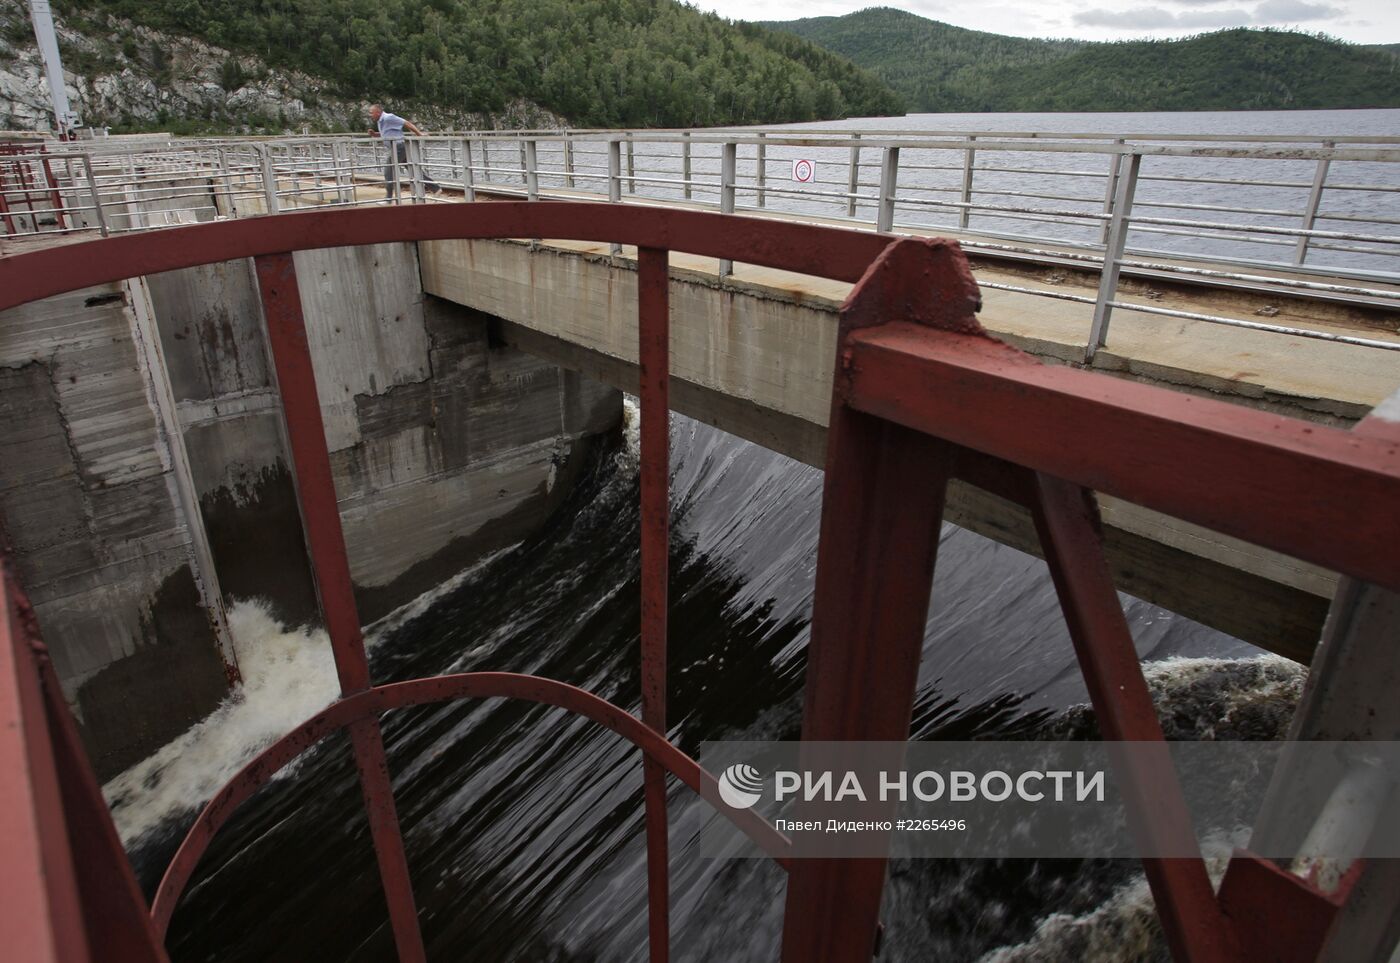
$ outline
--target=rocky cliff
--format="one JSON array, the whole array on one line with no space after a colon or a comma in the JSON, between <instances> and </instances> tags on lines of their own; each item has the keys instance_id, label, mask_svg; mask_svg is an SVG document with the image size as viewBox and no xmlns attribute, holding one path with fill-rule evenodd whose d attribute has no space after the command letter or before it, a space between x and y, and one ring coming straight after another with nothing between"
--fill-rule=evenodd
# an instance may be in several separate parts
<instances>
[{"instance_id":1,"label":"rocky cliff","mask_svg":"<svg viewBox=\"0 0 1400 963\"><path fill-rule=\"evenodd\" d=\"M322 79L292 71L270 70L252 57L240 56L194 39L161 33L114 17L95 17L77 26L55 17L69 99L84 124L125 130L160 129L184 132L270 133L312 131L360 130L368 127L367 110L370 102L336 96ZM48 130L51 112L46 81L26 7L18 2L0 6L0 130ZM565 120L527 101L516 101L499 113L474 112L445 105L387 103L429 129L555 128L564 126Z\"/></svg>"}]
</instances>

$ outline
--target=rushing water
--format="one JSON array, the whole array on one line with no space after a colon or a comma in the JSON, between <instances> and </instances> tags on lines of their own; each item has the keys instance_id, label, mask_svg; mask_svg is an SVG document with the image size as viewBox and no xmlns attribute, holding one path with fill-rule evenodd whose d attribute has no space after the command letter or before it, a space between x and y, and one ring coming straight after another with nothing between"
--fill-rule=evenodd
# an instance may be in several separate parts
<instances>
[{"instance_id":1,"label":"rushing water","mask_svg":"<svg viewBox=\"0 0 1400 963\"><path fill-rule=\"evenodd\" d=\"M639 753L613 734L558 710L487 699L397 712L385 717L385 733L429 957L440 960L636 960L645 958L645 870ZM798 730L821 487L821 473L679 416L673 421L670 687L671 737L689 753L704 739L790 739ZM638 704L639 526L635 413L629 406L627 431L597 459L569 499L538 535L479 564L371 631L373 673L379 682L447 672L488 669L538 673L578 685L629 708ZM392 943L348 747L339 736L314 749L243 807L210 849L173 922L169 941L174 960L319 961L393 959ZM915 708L914 738L1092 734L1082 683L1044 563L951 526L944 526ZM885 906L887 960L1158 959L1163 955L1149 896L1135 865L1113 861L906 861L893 866ZM335 686L324 634L279 625L253 600L236 605L231 618L247 680L241 693L204 724L106 787L119 825L146 886L152 887L196 807L253 751L333 697ZM1272 738L1285 728L1303 676L1297 666L1126 596L1124 605L1168 731L1173 737ZM711 861L696 857L683 812L700 803L684 787L672 786L673 952L682 960L765 960L775 958L784 889L781 869L761 861ZM1400 111L1279 115L1297 121L1381 115L1393 127ZM1095 114L1062 122L1077 128L1122 121ZM1152 114L1125 125L1143 131Z\"/></svg>"}]
</instances>

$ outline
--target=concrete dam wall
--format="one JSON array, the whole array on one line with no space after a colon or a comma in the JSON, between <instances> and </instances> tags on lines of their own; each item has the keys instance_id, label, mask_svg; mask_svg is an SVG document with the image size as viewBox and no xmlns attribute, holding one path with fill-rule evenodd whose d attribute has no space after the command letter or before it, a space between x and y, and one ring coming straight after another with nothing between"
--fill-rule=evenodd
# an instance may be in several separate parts
<instances>
[{"instance_id":1,"label":"concrete dam wall","mask_svg":"<svg viewBox=\"0 0 1400 963\"><path fill-rule=\"evenodd\" d=\"M286 450L278 392L251 262L228 262L78 292L0 314L0 515L65 690L102 779L124 769L213 710L236 675L236 659L222 617L223 601L261 597L289 624L317 621L317 607ZM297 253L295 260L361 619L370 623L480 556L521 538L542 523L564 496L592 445L621 422L620 392L491 340L487 315L423 294L416 245L400 244Z\"/></svg>"}]
</instances>

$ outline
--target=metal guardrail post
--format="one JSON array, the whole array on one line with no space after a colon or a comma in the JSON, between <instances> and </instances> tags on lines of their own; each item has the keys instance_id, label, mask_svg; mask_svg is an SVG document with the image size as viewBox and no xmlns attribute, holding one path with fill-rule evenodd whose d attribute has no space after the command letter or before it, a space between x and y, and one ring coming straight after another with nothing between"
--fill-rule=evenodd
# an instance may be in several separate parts
<instances>
[{"instance_id":1,"label":"metal guardrail post","mask_svg":"<svg viewBox=\"0 0 1400 963\"><path fill-rule=\"evenodd\" d=\"M425 144L421 138L415 138L410 141L406 139L408 146L408 157L410 180L414 202L423 202L426 194L425 190L424 167L426 156Z\"/></svg>"},{"instance_id":2,"label":"metal guardrail post","mask_svg":"<svg viewBox=\"0 0 1400 963\"><path fill-rule=\"evenodd\" d=\"M692 198L692 167L691 134L687 132L682 134L682 176L684 183L684 198L688 200Z\"/></svg>"},{"instance_id":3,"label":"metal guardrail post","mask_svg":"<svg viewBox=\"0 0 1400 963\"><path fill-rule=\"evenodd\" d=\"M85 153L80 156L88 184L89 192L92 201L95 221L102 237L108 236L109 232L103 209L99 190L90 154Z\"/></svg>"},{"instance_id":4,"label":"metal guardrail post","mask_svg":"<svg viewBox=\"0 0 1400 963\"><path fill-rule=\"evenodd\" d=\"M757 206L763 209L766 205L766 193L765 189L766 179L766 137L765 133L759 133L756 150Z\"/></svg>"},{"instance_id":5,"label":"metal guardrail post","mask_svg":"<svg viewBox=\"0 0 1400 963\"><path fill-rule=\"evenodd\" d=\"M964 153L964 161L961 194L959 199L964 206L960 208L959 219L959 227L963 229L968 228L970 219L970 206L972 202L976 150L972 147L968 147ZM968 136L970 142L976 140L976 136Z\"/></svg>"},{"instance_id":6,"label":"metal guardrail post","mask_svg":"<svg viewBox=\"0 0 1400 963\"><path fill-rule=\"evenodd\" d=\"M386 142L388 148L389 168L391 175L391 181L386 185L389 201L396 206L401 204L403 191L400 181L401 175L397 144L393 141Z\"/></svg>"},{"instance_id":7,"label":"metal guardrail post","mask_svg":"<svg viewBox=\"0 0 1400 963\"><path fill-rule=\"evenodd\" d=\"M880 197L877 216L877 231L884 233L893 230L897 186L899 147L886 147L883 154L880 184Z\"/></svg>"},{"instance_id":8,"label":"metal guardrail post","mask_svg":"<svg viewBox=\"0 0 1400 963\"><path fill-rule=\"evenodd\" d=\"M337 140L332 146L332 156L333 170L337 193L337 201L343 204L349 204L354 202L354 191L350 170L352 153L350 145Z\"/></svg>"},{"instance_id":9,"label":"metal guardrail post","mask_svg":"<svg viewBox=\"0 0 1400 963\"><path fill-rule=\"evenodd\" d=\"M520 169L519 172L522 178L522 184L528 185L529 178L526 146L524 140L518 140L517 144L519 156Z\"/></svg>"},{"instance_id":10,"label":"metal guardrail post","mask_svg":"<svg viewBox=\"0 0 1400 963\"><path fill-rule=\"evenodd\" d=\"M536 202L539 198L537 143L534 139L523 141L525 161L527 192L527 199Z\"/></svg>"},{"instance_id":11,"label":"metal guardrail post","mask_svg":"<svg viewBox=\"0 0 1400 963\"><path fill-rule=\"evenodd\" d=\"M256 146L260 162L262 183L267 213L271 214L280 213L279 200L277 196L277 181L269 147L263 143Z\"/></svg>"},{"instance_id":12,"label":"metal guardrail post","mask_svg":"<svg viewBox=\"0 0 1400 963\"><path fill-rule=\"evenodd\" d=\"M737 143L727 142L722 145L720 184L720 213L733 214L735 206L735 183L737 175ZM719 277L724 278L733 274L733 260L722 258L719 262Z\"/></svg>"},{"instance_id":13,"label":"metal guardrail post","mask_svg":"<svg viewBox=\"0 0 1400 963\"><path fill-rule=\"evenodd\" d=\"M473 163L473 152L471 139L463 138L461 142L463 171L462 186L466 201L476 201L476 196Z\"/></svg>"},{"instance_id":14,"label":"metal guardrail post","mask_svg":"<svg viewBox=\"0 0 1400 963\"><path fill-rule=\"evenodd\" d=\"M621 143L617 139L608 140L608 193L610 202L617 203L621 201ZM610 252L614 255L620 254L622 249L619 243L614 242L610 246Z\"/></svg>"},{"instance_id":15,"label":"metal guardrail post","mask_svg":"<svg viewBox=\"0 0 1400 963\"><path fill-rule=\"evenodd\" d=\"M861 148L858 144L850 148L847 187L848 198L847 205L847 217L856 217L857 207L857 195L859 187L859 169ZM860 141L861 135L857 133L853 135L853 140Z\"/></svg>"},{"instance_id":16,"label":"metal guardrail post","mask_svg":"<svg viewBox=\"0 0 1400 963\"><path fill-rule=\"evenodd\" d=\"M1105 344L1112 311L1112 303L1115 299L1130 226L1129 221L1142 159L1142 155L1135 152L1127 155L1126 169L1121 172L1105 251L1100 283L1095 303L1090 335L1086 346L1085 363L1091 363L1096 352Z\"/></svg>"},{"instance_id":17,"label":"metal guardrail post","mask_svg":"<svg viewBox=\"0 0 1400 963\"><path fill-rule=\"evenodd\" d=\"M1112 215L1121 169L1123 154L1115 152L1111 155L1110 164L1102 211L1105 215ZM1100 243L1106 246L1109 239L1110 221L1106 220L1102 223ZM1113 141L1115 146L1122 147L1125 143L1125 139L1118 138Z\"/></svg>"},{"instance_id":18,"label":"metal guardrail post","mask_svg":"<svg viewBox=\"0 0 1400 963\"><path fill-rule=\"evenodd\" d=\"M220 178L223 188L228 217L237 217L237 209L228 157L226 148L218 148L217 155L220 173Z\"/></svg>"},{"instance_id":19,"label":"metal guardrail post","mask_svg":"<svg viewBox=\"0 0 1400 963\"><path fill-rule=\"evenodd\" d=\"M574 161L572 139L569 131L565 129L562 140L564 177L563 184L565 189L574 189Z\"/></svg>"},{"instance_id":20,"label":"metal guardrail post","mask_svg":"<svg viewBox=\"0 0 1400 963\"><path fill-rule=\"evenodd\" d=\"M1323 158L1318 161L1306 208L1303 215L1301 228L1306 231L1311 231L1314 227L1330 168L1330 158ZM1294 264L1301 265L1305 262L1311 236L1304 234L1298 240L1294 256ZM1335 147L1335 141L1324 141L1322 146L1329 149Z\"/></svg>"},{"instance_id":21,"label":"metal guardrail post","mask_svg":"<svg viewBox=\"0 0 1400 963\"><path fill-rule=\"evenodd\" d=\"M627 192L630 194L636 194L635 167L635 157L634 144L631 132L629 132L625 135L626 139L626 158L627 174L628 178L627 183Z\"/></svg>"}]
</instances>

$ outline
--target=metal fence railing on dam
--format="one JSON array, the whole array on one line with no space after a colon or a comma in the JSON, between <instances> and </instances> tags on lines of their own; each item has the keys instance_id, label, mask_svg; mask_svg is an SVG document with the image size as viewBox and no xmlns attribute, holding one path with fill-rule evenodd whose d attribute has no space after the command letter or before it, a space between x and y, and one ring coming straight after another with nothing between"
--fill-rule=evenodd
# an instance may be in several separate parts
<instances>
[{"instance_id":1,"label":"metal fence railing on dam","mask_svg":"<svg viewBox=\"0 0 1400 963\"><path fill-rule=\"evenodd\" d=\"M138 143L50 144L0 156L0 214L6 235L16 238L83 228L109 234L194 221L341 206L435 203L488 196L535 200L576 198L667 205L815 221L891 233L956 236L971 256L1098 274L1093 295L986 278L982 287L1078 303L1093 308L1083 347L1087 360L1104 345L1115 309L1394 350L1399 341L1275 323L1171 308L1123 298L1125 275L1386 310L1400 310L1400 137L1282 135L1130 134L800 129L768 130L569 130L467 132L408 139L401 153L365 136L144 140ZM732 272L732 262L720 261L721 276Z\"/></svg>"}]
</instances>

